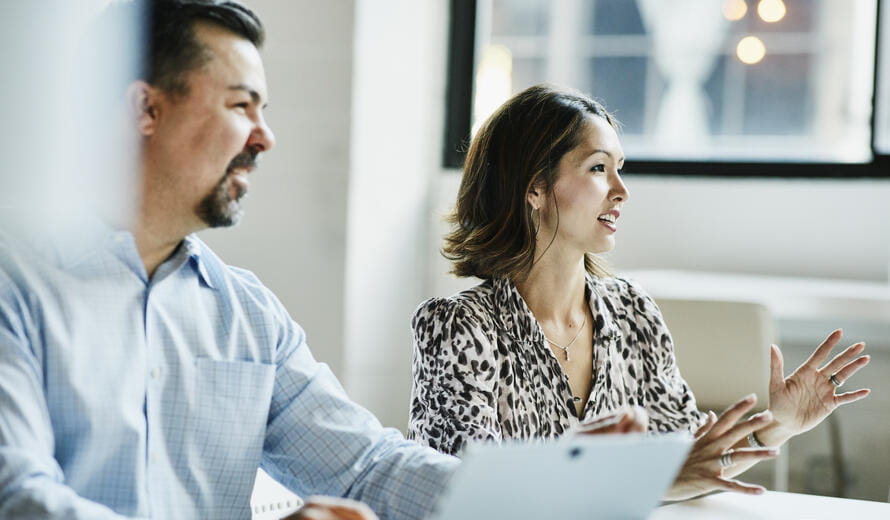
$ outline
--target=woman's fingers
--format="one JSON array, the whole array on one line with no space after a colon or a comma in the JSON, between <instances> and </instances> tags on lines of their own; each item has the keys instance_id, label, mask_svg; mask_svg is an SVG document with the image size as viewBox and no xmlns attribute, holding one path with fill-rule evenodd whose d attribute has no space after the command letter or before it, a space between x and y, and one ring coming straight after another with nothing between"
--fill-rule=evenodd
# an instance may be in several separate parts
<instances>
[{"instance_id":1,"label":"woman's fingers","mask_svg":"<svg viewBox=\"0 0 890 520\"><path fill-rule=\"evenodd\" d=\"M765 488L761 486L742 482L737 480L718 477L714 480L715 488L747 494L759 495L765 492Z\"/></svg>"},{"instance_id":2,"label":"woman's fingers","mask_svg":"<svg viewBox=\"0 0 890 520\"><path fill-rule=\"evenodd\" d=\"M751 462L758 462L777 457L779 454L779 450L770 448L741 448L737 449L731 450L723 453L730 455L730 459L732 463L730 467L739 464Z\"/></svg>"},{"instance_id":3,"label":"woman's fingers","mask_svg":"<svg viewBox=\"0 0 890 520\"><path fill-rule=\"evenodd\" d=\"M859 342L847 348L843 351L835 356L826 366L821 369L822 372L829 375L837 373L841 368L847 364L864 350L865 346L865 342Z\"/></svg>"},{"instance_id":4,"label":"woman's fingers","mask_svg":"<svg viewBox=\"0 0 890 520\"><path fill-rule=\"evenodd\" d=\"M739 422L730 428L724 435L720 437L720 445L726 448L731 447L744 438L750 433L754 432L768 425L773 419L772 413L768 410L755 414L746 420Z\"/></svg>"},{"instance_id":5,"label":"woman's fingers","mask_svg":"<svg viewBox=\"0 0 890 520\"><path fill-rule=\"evenodd\" d=\"M866 355L858 358L848 363L839 369L830 371L827 370L822 373L827 374L833 374L836 379L842 384L846 382L851 377L862 368L868 364L870 360L870 356Z\"/></svg>"},{"instance_id":6,"label":"woman's fingers","mask_svg":"<svg viewBox=\"0 0 890 520\"><path fill-rule=\"evenodd\" d=\"M305 505L296 513L286 518L294 520L378 520L378 518L366 504L348 499L324 496L313 496L308 498Z\"/></svg>"},{"instance_id":7,"label":"woman's fingers","mask_svg":"<svg viewBox=\"0 0 890 520\"><path fill-rule=\"evenodd\" d=\"M756 403L756 394L750 394L729 407L722 413L707 435L712 438L721 437L741 419Z\"/></svg>"},{"instance_id":8,"label":"woman's fingers","mask_svg":"<svg viewBox=\"0 0 890 520\"><path fill-rule=\"evenodd\" d=\"M619 423L616 425L617 433L642 433L647 431L648 427L648 415L645 409L638 406L633 406L626 410L620 419Z\"/></svg>"},{"instance_id":9,"label":"woman's fingers","mask_svg":"<svg viewBox=\"0 0 890 520\"><path fill-rule=\"evenodd\" d=\"M644 408L637 406L630 406L617 412L596 418L592 420L579 424L574 431L575 433L588 435L595 434L618 433L645 432L648 427L648 414Z\"/></svg>"},{"instance_id":10,"label":"woman's fingers","mask_svg":"<svg viewBox=\"0 0 890 520\"><path fill-rule=\"evenodd\" d=\"M842 329L837 329L828 336L802 365L816 370L824 361L828 356L830 352L838 342L842 335Z\"/></svg>"},{"instance_id":11,"label":"woman's fingers","mask_svg":"<svg viewBox=\"0 0 890 520\"><path fill-rule=\"evenodd\" d=\"M859 400L869 395L870 393L870 389L862 389L858 390L835 395L835 402L839 405L848 404Z\"/></svg>"},{"instance_id":12,"label":"woman's fingers","mask_svg":"<svg viewBox=\"0 0 890 520\"><path fill-rule=\"evenodd\" d=\"M717 419L716 414L712 411L708 411L706 420L696 431L693 437L697 440L701 438L708 433L713 426Z\"/></svg>"},{"instance_id":13,"label":"woman's fingers","mask_svg":"<svg viewBox=\"0 0 890 520\"><path fill-rule=\"evenodd\" d=\"M582 434L593 434L612 433L614 427L620 423L623 418L623 413L614 413L608 415L599 417L589 421L581 423L575 428L575 433Z\"/></svg>"},{"instance_id":14,"label":"woman's fingers","mask_svg":"<svg viewBox=\"0 0 890 520\"><path fill-rule=\"evenodd\" d=\"M771 394L774 389L781 388L784 383L784 362L782 353L777 345L774 344L770 346L770 376L769 387Z\"/></svg>"}]
</instances>

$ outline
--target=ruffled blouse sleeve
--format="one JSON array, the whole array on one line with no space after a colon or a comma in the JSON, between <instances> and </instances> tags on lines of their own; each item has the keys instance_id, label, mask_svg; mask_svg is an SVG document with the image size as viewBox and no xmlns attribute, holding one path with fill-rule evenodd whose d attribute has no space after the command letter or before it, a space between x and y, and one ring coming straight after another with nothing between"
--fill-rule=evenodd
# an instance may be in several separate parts
<instances>
[{"instance_id":1,"label":"ruffled blouse sleeve","mask_svg":"<svg viewBox=\"0 0 890 520\"><path fill-rule=\"evenodd\" d=\"M474 315L466 305L454 299L434 298L421 304L412 319L413 335L413 384L407 436L444 453L457 454L469 440L501 440L501 430L497 416L497 399L495 388L497 378L491 327L483 327L478 316Z\"/></svg>"},{"instance_id":2,"label":"ruffled blouse sleeve","mask_svg":"<svg viewBox=\"0 0 890 520\"><path fill-rule=\"evenodd\" d=\"M683 378L677 365L673 341L660 310L655 302L636 281L622 280L626 283L627 297L631 303L632 309L630 318L634 320L638 332L642 337L641 347L644 373L640 387L640 404L647 409L650 421L649 430L663 432L687 430L693 433L706 421L706 414L698 410L695 398L689 386Z\"/></svg>"}]
</instances>

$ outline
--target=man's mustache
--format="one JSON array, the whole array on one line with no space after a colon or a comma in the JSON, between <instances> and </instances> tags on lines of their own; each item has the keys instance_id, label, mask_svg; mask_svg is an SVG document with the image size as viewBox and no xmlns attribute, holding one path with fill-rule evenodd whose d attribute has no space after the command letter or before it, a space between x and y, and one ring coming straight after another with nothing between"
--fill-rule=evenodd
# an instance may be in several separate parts
<instances>
[{"instance_id":1,"label":"man's mustache","mask_svg":"<svg viewBox=\"0 0 890 520\"><path fill-rule=\"evenodd\" d=\"M227 168L227 175L236 169L243 168L254 169L257 165L257 160L258 152L253 150L245 150L237 155L230 163Z\"/></svg>"}]
</instances>

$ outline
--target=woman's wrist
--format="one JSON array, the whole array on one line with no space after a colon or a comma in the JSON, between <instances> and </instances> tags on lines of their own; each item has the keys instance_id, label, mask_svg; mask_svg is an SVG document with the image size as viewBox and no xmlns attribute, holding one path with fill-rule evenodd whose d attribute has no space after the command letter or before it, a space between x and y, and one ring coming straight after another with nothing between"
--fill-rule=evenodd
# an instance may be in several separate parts
<instances>
[{"instance_id":1,"label":"woman's wrist","mask_svg":"<svg viewBox=\"0 0 890 520\"><path fill-rule=\"evenodd\" d=\"M755 440L765 447L777 447L781 445L789 439L798 433L788 428L778 421L775 420L766 426L758 430L753 434ZM750 435L748 439L749 444L753 445Z\"/></svg>"}]
</instances>

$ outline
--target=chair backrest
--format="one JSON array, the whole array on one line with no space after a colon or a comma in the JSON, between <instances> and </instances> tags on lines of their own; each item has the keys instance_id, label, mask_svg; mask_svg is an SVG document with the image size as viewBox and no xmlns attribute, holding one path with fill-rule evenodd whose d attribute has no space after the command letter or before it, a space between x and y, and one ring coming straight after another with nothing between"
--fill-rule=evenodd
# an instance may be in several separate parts
<instances>
[{"instance_id":1,"label":"chair backrest","mask_svg":"<svg viewBox=\"0 0 890 520\"><path fill-rule=\"evenodd\" d=\"M765 306L759 303L747 302L661 298L656 299L673 338L679 369L695 395L700 409L712 409L717 412L751 392L756 393L758 401L755 410L764 410L768 405L768 397L770 345L776 342L776 328L773 317Z\"/></svg>"}]
</instances>

